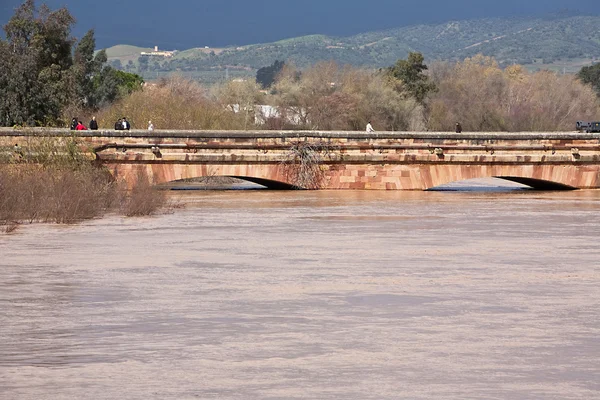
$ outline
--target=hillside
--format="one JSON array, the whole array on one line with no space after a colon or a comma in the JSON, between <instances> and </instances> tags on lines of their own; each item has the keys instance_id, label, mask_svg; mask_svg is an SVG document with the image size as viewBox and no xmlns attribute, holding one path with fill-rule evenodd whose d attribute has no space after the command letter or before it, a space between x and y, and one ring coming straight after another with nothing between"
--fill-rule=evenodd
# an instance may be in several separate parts
<instances>
[{"instance_id":1,"label":"hillside","mask_svg":"<svg viewBox=\"0 0 600 400\"><path fill-rule=\"evenodd\" d=\"M270 64L276 59L288 61L302 67L324 60L334 60L342 64L373 68L390 66L399 58L405 58L409 51L420 51L430 60L460 60L479 53L495 57L500 63L507 64L517 63L530 66L551 67L555 65L579 67L590 63L596 58L600 58L600 16L557 16L542 18L501 18L454 21L436 25L419 25L338 38L321 35L315 35L281 40L277 42L219 49L193 49L180 52L172 59L153 59L143 73L156 73L173 71L192 72L197 75L204 71L230 70L251 71ZM118 55L137 48L122 46L108 50L110 58L128 62L132 57L131 53L122 57Z\"/></svg>"},{"instance_id":2,"label":"hillside","mask_svg":"<svg viewBox=\"0 0 600 400\"><path fill-rule=\"evenodd\" d=\"M118 45L110 48L106 49L107 56L109 59L114 58L122 58L132 56L138 57L141 52L147 52L153 49L127 45Z\"/></svg>"}]
</instances>

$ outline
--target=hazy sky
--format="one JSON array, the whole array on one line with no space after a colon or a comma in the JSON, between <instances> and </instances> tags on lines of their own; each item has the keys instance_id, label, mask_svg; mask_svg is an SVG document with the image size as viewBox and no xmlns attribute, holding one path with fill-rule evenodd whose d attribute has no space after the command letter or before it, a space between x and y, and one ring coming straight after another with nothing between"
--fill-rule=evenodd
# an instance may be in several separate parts
<instances>
[{"instance_id":1,"label":"hazy sky","mask_svg":"<svg viewBox=\"0 0 600 400\"><path fill-rule=\"evenodd\" d=\"M600 15L600 0L367 0L173 0L45 0L52 9L67 5L78 21L74 34L79 37L90 28L95 28L98 47L106 47L121 43L149 46L158 45L162 48L181 49L208 45L214 47L229 45L268 42L290 37L319 33L338 36L346 36L358 33L416 24L445 22L449 20L512 15L533 15L538 16L566 9L583 14ZM22 0L0 0L0 21L2 25L10 18L15 7L21 4Z\"/></svg>"}]
</instances>

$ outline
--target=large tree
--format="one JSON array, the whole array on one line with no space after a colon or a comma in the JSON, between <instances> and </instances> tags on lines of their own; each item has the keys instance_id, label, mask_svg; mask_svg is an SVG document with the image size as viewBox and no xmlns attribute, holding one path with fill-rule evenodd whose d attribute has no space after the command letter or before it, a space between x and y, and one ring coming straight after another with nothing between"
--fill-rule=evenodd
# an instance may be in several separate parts
<instances>
[{"instance_id":1,"label":"large tree","mask_svg":"<svg viewBox=\"0 0 600 400\"><path fill-rule=\"evenodd\" d=\"M275 81L277 77L285 66L285 62L283 61L276 60L272 65L260 68L257 72L256 77L256 82L264 89L271 87Z\"/></svg>"},{"instance_id":2,"label":"large tree","mask_svg":"<svg viewBox=\"0 0 600 400\"><path fill-rule=\"evenodd\" d=\"M27 0L17 9L15 14L4 27L7 39L0 44L0 78L5 84L0 86L0 123L4 125L25 124L32 125L58 121L62 107L69 97L66 88L68 71L72 65L71 49L73 42L70 32L75 20L65 7L52 12L45 4L38 11L33 0Z\"/></svg>"},{"instance_id":3,"label":"large tree","mask_svg":"<svg viewBox=\"0 0 600 400\"><path fill-rule=\"evenodd\" d=\"M16 11L4 28L7 40L0 39L0 125L8 126L17 125L57 125L62 123L61 118L66 107L70 106L76 110L96 108L140 88L143 81L136 75L123 73L105 65L107 61L106 53L102 51L95 54L95 39L93 30L88 31L78 43L71 35L71 28L76 21L65 7L54 11L43 5L37 10L34 0L26 0Z\"/></svg>"},{"instance_id":4,"label":"large tree","mask_svg":"<svg viewBox=\"0 0 600 400\"><path fill-rule=\"evenodd\" d=\"M417 52L410 52L406 60L401 59L396 62L396 64L388 69L389 72L392 77L401 81L404 91L408 92L413 97L420 103L422 104L429 93L435 91L435 84L431 82L429 78L425 73L428 68L424 63L424 58L422 54Z\"/></svg>"},{"instance_id":5,"label":"large tree","mask_svg":"<svg viewBox=\"0 0 600 400\"><path fill-rule=\"evenodd\" d=\"M95 45L94 30L89 30L75 47L74 56L74 63L71 71L73 79L73 99L77 105L84 106L93 106L90 99L93 98L93 86L92 79L94 75L98 74L102 66L101 63L96 62L94 55Z\"/></svg>"}]
</instances>

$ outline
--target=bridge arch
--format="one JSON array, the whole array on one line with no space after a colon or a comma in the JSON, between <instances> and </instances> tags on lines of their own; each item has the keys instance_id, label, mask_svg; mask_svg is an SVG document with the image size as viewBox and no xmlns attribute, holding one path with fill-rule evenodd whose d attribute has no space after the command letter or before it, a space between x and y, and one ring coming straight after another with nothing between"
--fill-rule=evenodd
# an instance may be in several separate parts
<instances>
[{"instance_id":1,"label":"bridge arch","mask_svg":"<svg viewBox=\"0 0 600 400\"><path fill-rule=\"evenodd\" d=\"M139 173L144 173L153 185L159 185L198 178L229 177L243 180L264 186L268 189L281 190L288 190L297 189L289 180L282 166L278 164L266 165L212 164L182 164L156 163L152 164L142 163L121 163L106 165L116 179L123 180L131 187L136 180Z\"/></svg>"},{"instance_id":2,"label":"bridge arch","mask_svg":"<svg viewBox=\"0 0 600 400\"><path fill-rule=\"evenodd\" d=\"M549 164L527 165L469 165L448 164L425 166L419 171L423 184L423 189L427 190L450 183L480 178L497 178L522 184L538 190L574 190L581 187L586 187L586 182L591 188L598 178L598 171L594 169L587 170L578 165L561 165ZM577 186L573 185L573 182L584 183Z\"/></svg>"},{"instance_id":3,"label":"bridge arch","mask_svg":"<svg viewBox=\"0 0 600 400\"><path fill-rule=\"evenodd\" d=\"M450 163L440 164L353 164L347 165L335 164L323 165L323 180L322 189L365 189L402 190L427 190L450 183L479 178L498 178L527 185L535 189L548 190L566 190L579 188L594 187L600 178L600 172L596 169L574 164L502 165L454 164ZM232 177L260 184L272 189L293 189L294 185L281 163L260 164L242 163L238 164L230 163L193 164L171 163L125 163L105 164L117 179L123 179L131 185L136 180L138 172L144 172L152 183L158 185L193 178L221 176Z\"/></svg>"}]
</instances>

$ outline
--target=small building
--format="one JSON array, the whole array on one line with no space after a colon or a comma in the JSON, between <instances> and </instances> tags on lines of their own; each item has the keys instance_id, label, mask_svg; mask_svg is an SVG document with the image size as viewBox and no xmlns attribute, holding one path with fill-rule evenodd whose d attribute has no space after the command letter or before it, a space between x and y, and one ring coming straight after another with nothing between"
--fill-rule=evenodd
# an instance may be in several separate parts
<instances>
[{"instance_id":1,"label":"small building","mask_svg":"<svg viewBox=\"0 0 600 400\"><path fill-rule=\"evenodd\" d=\"M176 50L170 51L160 51L158 46L155 46L153 51L149 52L140 52L141 56L156 56L169 58L175 56L173 55L177 52Z\"/></svg>"}]
</instances>

